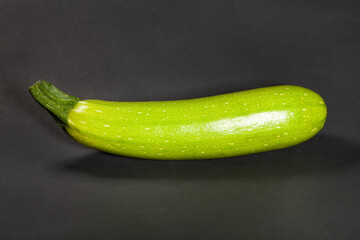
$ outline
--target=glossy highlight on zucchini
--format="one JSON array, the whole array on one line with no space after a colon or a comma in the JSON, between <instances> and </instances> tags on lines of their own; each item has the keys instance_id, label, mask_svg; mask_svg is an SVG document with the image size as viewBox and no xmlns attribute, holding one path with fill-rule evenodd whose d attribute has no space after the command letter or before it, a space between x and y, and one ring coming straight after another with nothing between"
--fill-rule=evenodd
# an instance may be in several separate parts
<instances>
[{"instance_id":1,"label":"glossy highlight on zucchini","mask_svg":"<svg viewBox=\"0 0 360 240\"><path fill-rule=\"evenodd\" d=\"M297 145L311 138L322 129L326 119L327 111L324 100L316 93L311 90L299 86L285 85L268 87L214 96L186 100L166 101L132 102L122 102L95 100L82 100L62 92L46 81L39 81L29 88L31 94L54 118L58 124L75 140L87 146L109 153L125 156L144 159L177 160L206 159L231 157L279 149Z\"/></svg>"}]
</instances>

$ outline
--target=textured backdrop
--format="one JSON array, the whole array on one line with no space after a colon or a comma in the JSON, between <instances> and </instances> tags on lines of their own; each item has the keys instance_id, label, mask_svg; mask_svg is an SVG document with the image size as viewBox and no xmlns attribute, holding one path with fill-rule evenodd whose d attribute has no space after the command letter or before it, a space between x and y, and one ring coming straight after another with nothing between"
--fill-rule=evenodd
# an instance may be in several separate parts
<instances>
[{"instance_id":1,"label":"textured backdrop","mask_svg":"<svg viewBox=\"0 0 360 240\"><path fill-rule=\"evenodd\" d=\"M360 239L360 164L360 107L360 4L355 1L284 1L274 0L222 1L110 0L106 1L80 0L0 0L0 239L52 239L70 240L85 239L157 239L223 239L305 239ZM29 96L28 87L40 79L47 80L66 92L79 97L121 101L172 100L206 96L281 84L301 85L317 92L327 101L328 118L324 128L316 137L296 147L277 151L226 159L186 162L148 161L109 155L85 147L68 138L45 111Z\"/></svg>"}]
</instances>

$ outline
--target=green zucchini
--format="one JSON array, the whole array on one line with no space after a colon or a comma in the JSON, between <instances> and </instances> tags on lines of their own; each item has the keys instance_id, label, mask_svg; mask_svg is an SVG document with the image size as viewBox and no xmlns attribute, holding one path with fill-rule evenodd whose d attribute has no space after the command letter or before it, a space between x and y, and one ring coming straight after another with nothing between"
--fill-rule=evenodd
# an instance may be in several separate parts
<instances>
[{"instance_id":1,"label":"green zucchini","mask_svg":"<svg viewBox=\"0 0 360 240\"><path fill-rule=\"evenodd\" d=\"M284 148L296 145L309 139L321 130L326 120L327 110L323 99L316 93L303 87L288 85L269 87L195 99L170 101L128 102L119 102L95 100L82 100L62 92L46 81L39 81L29 88L32 95L43 107L47 109L61 127L75 140L83 144L96 149L114 154L137 158L167 160L206 159L229 157L261 152Z\"/></svg>"}]
</instances>

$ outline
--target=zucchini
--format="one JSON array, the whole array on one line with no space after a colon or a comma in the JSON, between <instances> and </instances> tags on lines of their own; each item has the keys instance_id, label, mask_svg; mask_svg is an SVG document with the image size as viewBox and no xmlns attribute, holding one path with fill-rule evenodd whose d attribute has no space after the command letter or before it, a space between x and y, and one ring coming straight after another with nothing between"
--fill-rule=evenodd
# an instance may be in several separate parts
<instances>
[{"instance_id":1,"label":"zucchini","mask_svg":"<svg viewBox=\"0 0 360 240\"><path fill-rule=\"evenodd\" d=\"M167 101L131 102L120 102L96 100L82 100L62 92L46 81L39 81L29 88L30 92L37 102L49 111L59 125L75 140L87 146L109 153L137 158L167 160L203 159L230 157L279 149L296 145L309 139L321 130L326 120L327 110L323 99L316 93L310 90L299 86L285 85L261 88L239 92L186 100Z\"/></svg>"}]
</instances>

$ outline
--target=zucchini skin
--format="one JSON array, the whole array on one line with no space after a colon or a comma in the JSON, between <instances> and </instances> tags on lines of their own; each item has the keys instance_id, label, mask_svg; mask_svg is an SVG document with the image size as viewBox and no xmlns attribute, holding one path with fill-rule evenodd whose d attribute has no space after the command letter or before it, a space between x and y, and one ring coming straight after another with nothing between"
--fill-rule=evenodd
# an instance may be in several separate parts
<instances>
[{"instance_id":1,"label":"zucchini skin","mask_svg":"<svg viewBox=\"0 0 360 240\"><path fill-rule=\"evenodd\" d=\"M75 140L87 146L113 154L145 159L172 160L206 159L230 157L279 149L297 145L311 138L321 130L326 120L327 110L324 100L316 93L303 87L288 85L282 85L188 100L140 102L116 102L96 100L79 100L67 114L67 121L63 121L64 130Z\"/></svg>"}]
</instances>

